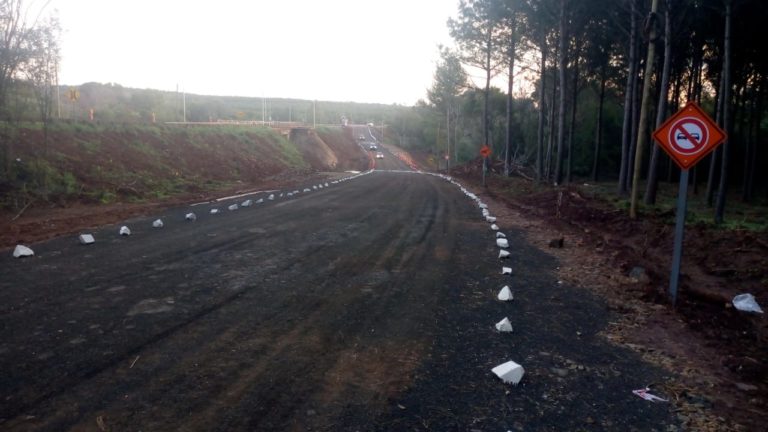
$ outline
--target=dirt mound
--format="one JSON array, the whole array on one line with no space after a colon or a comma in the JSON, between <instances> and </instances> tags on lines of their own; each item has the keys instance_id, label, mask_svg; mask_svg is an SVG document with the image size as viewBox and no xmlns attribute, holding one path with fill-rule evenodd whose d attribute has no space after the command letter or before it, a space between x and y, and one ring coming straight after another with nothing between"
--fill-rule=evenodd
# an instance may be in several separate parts
<instances>
[{"instance_id":1,"label":"dirt mound","mask_svg":"<svg viewBox=\"0 0 768 432\"><path fill-rule=\"evenodd\" d=\"M313 130L307 129L296 129L291 131L290 136L290 140L297 148L300 152L304 160L316 169L327 170L334 170L338 164L338 159L335 153Z\"/></svg>"},{"instance_id":2,"label":"dirt mound","mask_svg":"<svg viewBox=\"0 0 768 432\"><path fill-rule=\"evenodd\" d=\"M337 161L336 170L342 171L353 170L364 170L368 165L368 155L361 151L361 148L353 136L352 129L346 127L342 129L318 128L317 133L318 139L320 140L333 151Z\"/></svg>"}]
</instances>

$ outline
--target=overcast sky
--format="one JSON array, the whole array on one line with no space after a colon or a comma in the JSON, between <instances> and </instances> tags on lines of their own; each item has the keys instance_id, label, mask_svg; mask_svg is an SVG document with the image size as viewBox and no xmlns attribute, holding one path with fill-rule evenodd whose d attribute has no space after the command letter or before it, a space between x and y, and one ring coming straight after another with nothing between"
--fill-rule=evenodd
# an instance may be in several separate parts
<instances>
[{"instance_id":1,"label":"overcast sky","mask_svg":"<svg viewBox=\"0 0 768 432\"><path fill-rule=\"evenodd\" d=\"M77 85L87 82L113 82L128 87L176 90L176 85L190 93L213 95L261 96L343 101L413 104L424 96L431 83L438 56L437 44L452 45L446 25L447 18L456 15L458 0L211 0L52 0L49 9L57 10L63 30L60 84Z\"/></svg>"}]
</instances>

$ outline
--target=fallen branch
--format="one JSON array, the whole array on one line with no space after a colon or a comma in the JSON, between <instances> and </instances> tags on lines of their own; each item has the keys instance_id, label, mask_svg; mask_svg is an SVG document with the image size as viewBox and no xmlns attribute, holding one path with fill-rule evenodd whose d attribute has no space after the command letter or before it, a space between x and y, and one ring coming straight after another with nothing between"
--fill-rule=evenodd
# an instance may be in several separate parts
<instances>
[{"instance_id":1,"label":"fallen branch","mask_svg":"<svg viewBox=\"0 0 768 432\"><path fill-rule=\"evenodd\" d=\"M14 221L19 218L30 205L35 202L35 199L32 199L28 204L24 206L18 214L11 219L11 222Z\"/></svg>"}]
</instances>

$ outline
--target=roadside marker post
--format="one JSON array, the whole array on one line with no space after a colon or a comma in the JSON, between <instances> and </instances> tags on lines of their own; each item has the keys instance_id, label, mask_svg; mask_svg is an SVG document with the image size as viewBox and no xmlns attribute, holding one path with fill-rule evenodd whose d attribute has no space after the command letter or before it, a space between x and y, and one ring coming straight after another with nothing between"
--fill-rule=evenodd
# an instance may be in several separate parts
<instances>
[{"instance_id":1,"label":"roadside marker post","mask_svg":"<svg viewBox=\"0 0 768 432\"><path fill-rule=\"evenodd\" d=\"M486 187L486 178L487 164L488 158L492 152L490 147L486 144L481 147L480 152L483 158L482 179L483 188L484 187Z\"/></svg>"},{"instance_id":2,"label":"roadside marker post","mask_svg":"<svg viewBox=\"0 0 768 432\"><path fill-rule=\"evenodd\" d=\"M677 296L682 254L685 220L687 209L687 197L689 174L689 169L697 163L727 139L727 135L695 102L689 102L686 106L672 116L658 129L654 132L653 137L660 146L681 169L677 208L674 245L669 291L673 306L675 305Z\"/></svg>"}]
</instances>

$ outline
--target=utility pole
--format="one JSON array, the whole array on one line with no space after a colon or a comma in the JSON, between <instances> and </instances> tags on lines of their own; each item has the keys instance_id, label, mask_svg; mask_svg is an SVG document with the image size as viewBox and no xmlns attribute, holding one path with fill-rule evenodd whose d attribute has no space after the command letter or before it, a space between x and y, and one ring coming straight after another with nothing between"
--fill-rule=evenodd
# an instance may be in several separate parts
<instances>
[{"instance_id":1,"label":"utility pole","mask_svg":"<svg viewBox=\"0 0 768 432\"><path fill-rule=\"evenodd\" d=\"M653 0L648 21L650 27L648 45L646 65L644 77L637 143L634 161L634 166L630 205L630 218L637 219L637 206L639 185L643 151L649 135L647 118L651 101L651 80L653 73L655 58L655 50L657 35L657 20L658 0Z\"/></svg>"}]
</instances>

